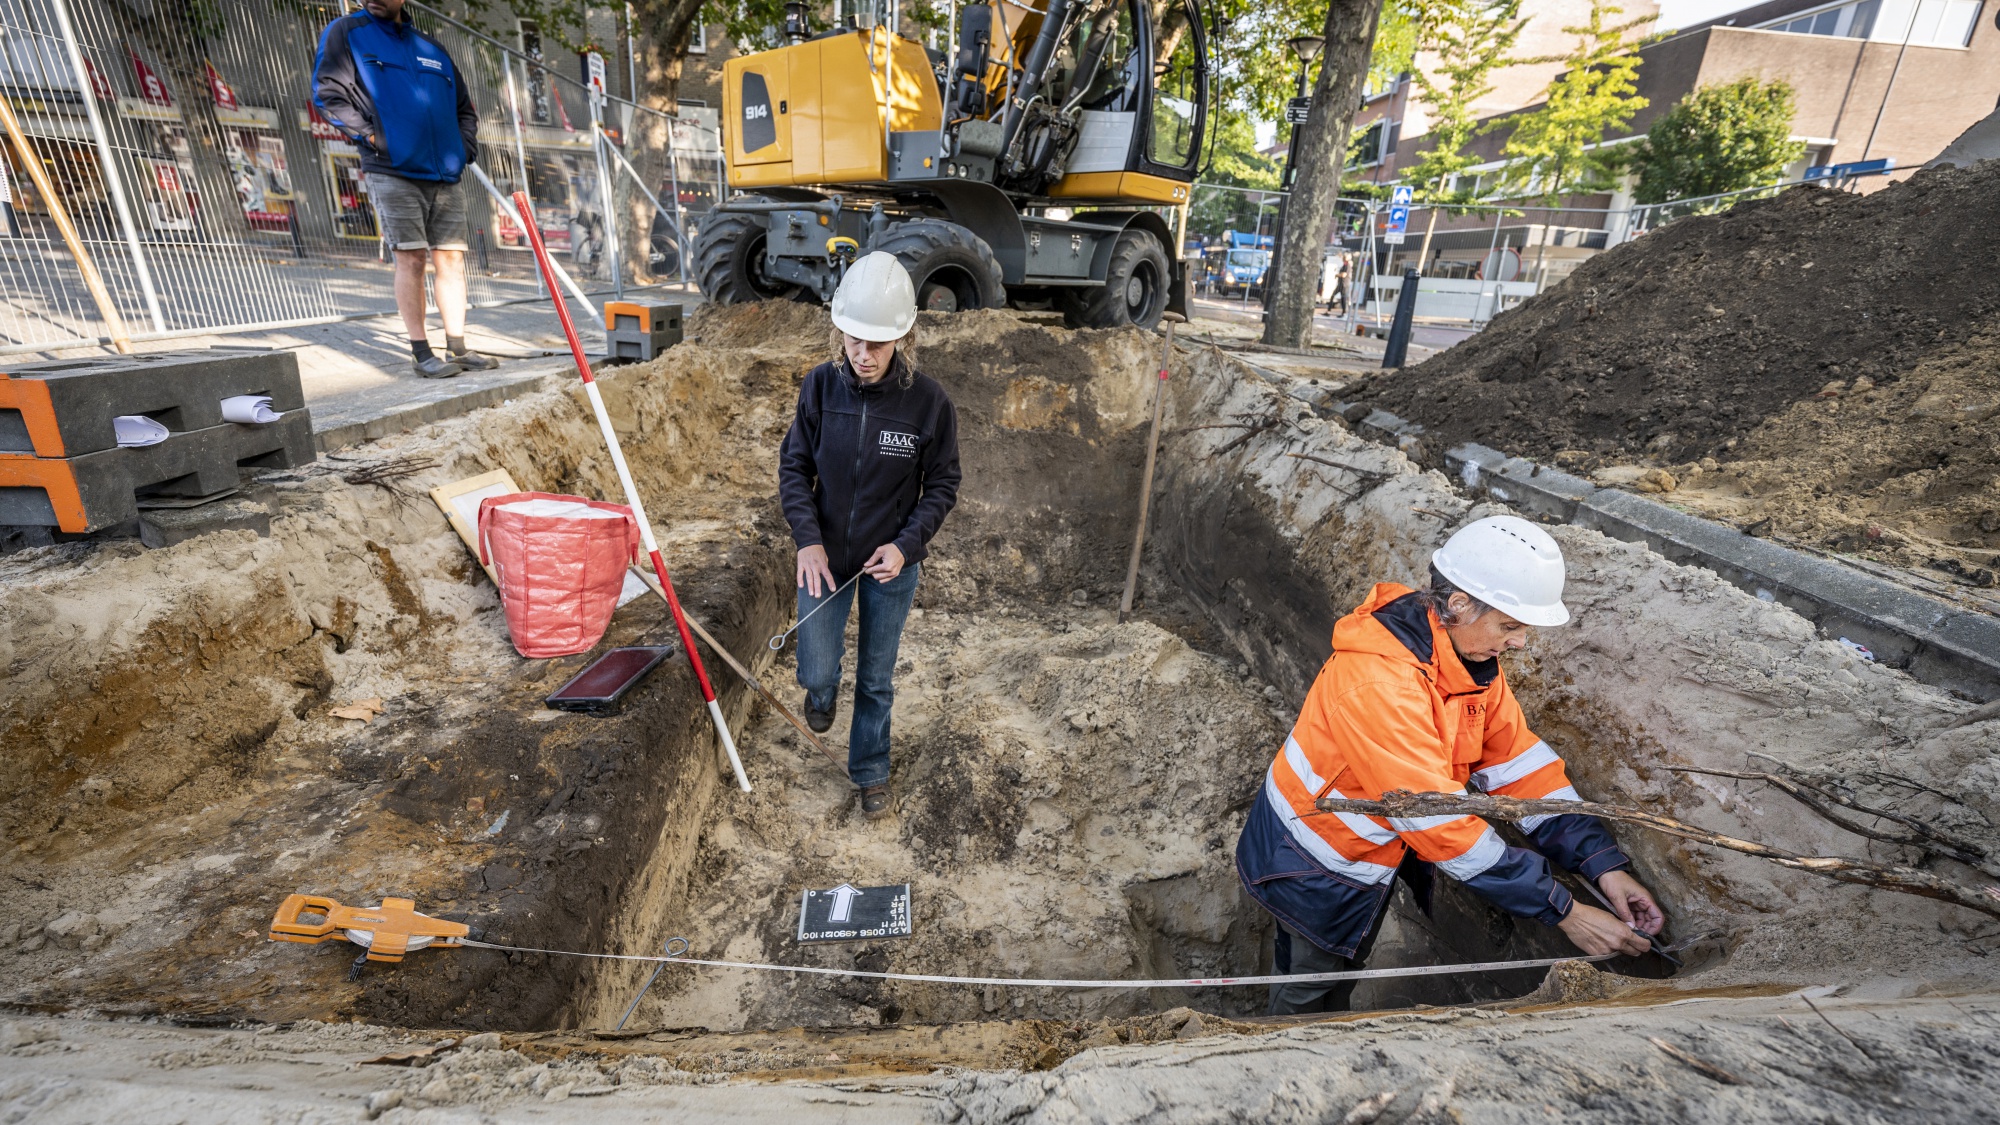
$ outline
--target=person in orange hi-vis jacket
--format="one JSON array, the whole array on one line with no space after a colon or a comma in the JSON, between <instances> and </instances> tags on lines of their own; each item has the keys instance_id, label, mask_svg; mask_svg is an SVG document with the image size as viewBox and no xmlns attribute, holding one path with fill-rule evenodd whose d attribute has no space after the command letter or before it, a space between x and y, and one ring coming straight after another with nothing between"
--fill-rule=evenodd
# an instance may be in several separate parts
<instances>
[{"instance_id":1,"label":"person in orange hi-vis jacket","mask_svg":"<svg viewBox=\"0 0 2000 1125\"><path fill-rule=\"evenodd\" d=\"M1498 663L1501 653L1524 646L1530 629L1567 623L1561 550L1546 531L1518 517L1500 515L1471 522L1433 554L1428 590L1383 582L1334 629L1332 654L1312 686L1295 726L1270 767L1238 843L1236 862L1245 888L1278 921L1274 968L1287 975L1363 968L1399 871L1426 907L1433 866L1514 915L1556 926L1585 954L1645 952L1666 921L1652 895L1629 873L1630 862L1600 820L1581 814L1530 816L1518 822L1536 849L1512 847L1478 816L1386 818L1317 811L1319 798L1376 799L1390 791L1461 793L1470 785L1490 794L1532 799L1579 799L1556 752L1530 729ZM1271 1015L1347 1010L1353 981L1275 985L1271 991ZM1596 883L1616 913L1575 901L1550 873L1550 859Z\"/></svg>"}]
</instances>

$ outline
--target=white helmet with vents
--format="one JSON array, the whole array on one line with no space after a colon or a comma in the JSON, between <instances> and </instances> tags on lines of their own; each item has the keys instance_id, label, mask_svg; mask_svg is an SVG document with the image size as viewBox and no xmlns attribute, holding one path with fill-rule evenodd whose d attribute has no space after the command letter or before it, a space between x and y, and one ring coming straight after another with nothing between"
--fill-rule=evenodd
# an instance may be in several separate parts
<instances>
[{"instance_id":1,"label":"white helmet with vents","mask_svg":"<svg viewBox=\"0 0 2000 1125\"><path fill-rule=\"evenodd\" d=\"M831 304L831 317L834 325L849 337L874 342L898 341L909 333L915 322L917 312L913 282L907 270L894 255L878 251L863 256L850 265L837 288Z\"/></svg>"},{"instance_id":2,"label":"white helmet with vents","mask_svg":"<svg viewBox=\"0 0 2000 1125\"><path fill-rule=\"evenodd\" d=\"M1456 532L1445 545L1433 553L1431 561L1440 574L1465 593L1529 626L1560 626L1571 618L1562 600L1566 569L1558 544L1544 529L1518 516L1495 516L1477 520Z\"/></svg>"}]
</instances>

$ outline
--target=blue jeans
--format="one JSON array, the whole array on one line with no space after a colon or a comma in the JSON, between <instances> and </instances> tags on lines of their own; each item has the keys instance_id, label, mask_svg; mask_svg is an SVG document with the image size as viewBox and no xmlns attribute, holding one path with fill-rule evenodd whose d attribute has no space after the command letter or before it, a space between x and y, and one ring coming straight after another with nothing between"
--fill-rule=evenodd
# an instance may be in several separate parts
<instances>
[{"instance_id":1,"label":"blue jeans","mask_svg":"<svg viewBox=\"0 0 2000 1125\"><path fill-rule=\"evenodd\" d=\"M849 769L851 781L862 788L886 783L889 777L891 713L894 695L893 678L901 635L918 583L920 566L912 563L887 584L865 575L831 598L835 603L802 624L797 633L797 681L806 691L811 709L832 712L838 697L847 617L857 595L860 603L855 698L849 733ZM802 588L798 591L798 614L801 621L824 601Z\"/></svg>"}]
</instances>

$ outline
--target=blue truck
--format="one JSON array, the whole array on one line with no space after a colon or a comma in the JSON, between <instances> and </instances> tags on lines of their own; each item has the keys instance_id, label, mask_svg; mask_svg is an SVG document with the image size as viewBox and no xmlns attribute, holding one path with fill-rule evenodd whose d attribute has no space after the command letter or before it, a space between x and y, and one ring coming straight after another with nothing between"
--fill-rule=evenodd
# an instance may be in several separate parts
<instances>
[{"instance_id":1,"label":"blue truck","mask_svg":"<svg viewBox=\"0 0 2000 1125\"><path fill-rule=\"evenodd\" d=\"M1247 289L1253 294L1261 291L1270 262L1274 242L1272 235L1230 230L1223 232L1222 243L1209 248L1210 260L1208 273L1211 291L1219 295L1240 294Z\"/></svg>"}]
</instances>

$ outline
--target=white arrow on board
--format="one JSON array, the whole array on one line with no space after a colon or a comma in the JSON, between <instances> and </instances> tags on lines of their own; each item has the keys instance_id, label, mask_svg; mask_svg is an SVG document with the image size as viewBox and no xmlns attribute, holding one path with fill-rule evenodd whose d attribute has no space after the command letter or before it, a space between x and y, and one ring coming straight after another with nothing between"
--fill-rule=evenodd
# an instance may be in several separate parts
<instances>
[{"instance_id":1,"label":"white arrow on board","mask_svg":"<svg viewBox=\"0 0 2000 1125\"><path fill-rule=\"evenodd\" d=\"M832 895L834 900L828 919L829 923L842 923L850 921L852 901L862 896L862 892L847 884L842 885L824 893Z\"/></svg>"}]
</instances>

